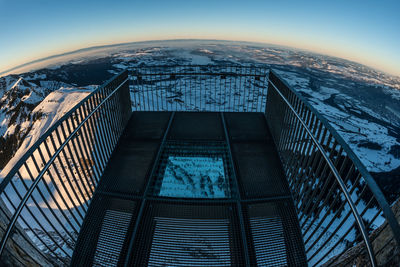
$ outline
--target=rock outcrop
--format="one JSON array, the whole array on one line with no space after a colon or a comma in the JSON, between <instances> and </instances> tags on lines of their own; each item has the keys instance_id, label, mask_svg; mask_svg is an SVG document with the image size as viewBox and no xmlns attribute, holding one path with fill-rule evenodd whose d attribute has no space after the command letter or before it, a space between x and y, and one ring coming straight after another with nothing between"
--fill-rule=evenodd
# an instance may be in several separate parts
<instances>
[{"instance_id":1,"label":"rock outcrop","mask_svg":"<svg viewBox=\"0 0 400 267\"><path fill-rule=\"evenodd\" d=\"M372 232L370 236L374 252L376 253L376 257L378 266L399 266L400 260L400 251L399 247L396 242L393 238L393 234L387 222L385 223ZM339 257L334 258L327 262L324 266L347 266L351 267L356 266L370 266L369 260L367 252L365 248L365 244L363 242L353 247L348 250ZM398 222L400 222L400 199L398 199L396 203L391 207L394 213Z\"/></svg>"}]
</instances>

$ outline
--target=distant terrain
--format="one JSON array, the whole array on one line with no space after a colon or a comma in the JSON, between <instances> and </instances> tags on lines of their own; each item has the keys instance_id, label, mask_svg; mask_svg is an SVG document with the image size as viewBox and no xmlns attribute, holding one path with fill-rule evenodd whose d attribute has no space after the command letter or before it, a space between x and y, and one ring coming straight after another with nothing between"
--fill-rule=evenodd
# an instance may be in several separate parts
<instances>
[{"instance_id":1,"label":"distant terrain","mask_svg":"<svg viewBox=\"0 0 400 267\"><path fill-rule=\"evenodd\" d=\"M223 41L176 40L172 41L144 42L86 49L51 58L14 70L16 74L9 74L0 78L0 171L0 177L5 175L12 165L39 137L53 123L93 89L124 69L135 66L152 65L186 65L190 64L249 65L266 66L272 68L326 117L348 143L375 178L389 198L393 198L400 193L400 78L392 76L359 64L345 60L287 48L251 43L242 43Z\"/></svg>"}]
</instances>

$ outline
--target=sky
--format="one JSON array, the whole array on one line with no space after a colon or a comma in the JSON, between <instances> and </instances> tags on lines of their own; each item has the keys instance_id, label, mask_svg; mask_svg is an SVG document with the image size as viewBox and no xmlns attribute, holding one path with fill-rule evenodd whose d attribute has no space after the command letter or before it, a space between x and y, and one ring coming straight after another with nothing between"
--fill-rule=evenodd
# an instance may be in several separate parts
<instances>
[{"instance_id":1,"label":"sky","mask_svg":"<svg viewBox=\"0 0 400 267\"><path fill-rule=\"evenodd\" d=\"M400 77L400 1L385 0L379 1L370 0L300 1L283 0L279 1L262 0L258 1L210 0L197 1L185 0L143 0L139 1L73 0L0 0L0 72L36 59L92 46L138 41L176 39L209 39L251 41L288 46L352 60Z\"/></svg>"}]
</instances>

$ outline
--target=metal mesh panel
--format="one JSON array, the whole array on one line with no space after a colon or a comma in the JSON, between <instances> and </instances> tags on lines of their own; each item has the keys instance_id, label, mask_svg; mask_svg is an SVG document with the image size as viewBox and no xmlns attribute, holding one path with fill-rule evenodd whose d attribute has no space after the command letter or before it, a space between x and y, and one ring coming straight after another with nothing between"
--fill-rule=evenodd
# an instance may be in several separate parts
<instances>
[{"instance_id":1,"label":"metal mesh panel","mask_svg":"<svg viewBox=\"0 0 400 267\"><path fill-rule=\"evenodd\" d=\"M281 201L257 203L246 205L244 211L248 225L247 229L248 235L248 241L250 244L250 256L252 264L260 266L307 266L306 261L303 243L298 225L297 218L293 205L288 201Z\"/></svg>"},{"instance_id":2,"label":"metal mesh panel","mask_svg":"<svg viewBox=\"0 0 400 267\"><path fill-rule=\"evenodd\" d=\"M269 70L265 67L243 66L224 66L219 64L217 65L193 65L171 66L142 66L132 69L131 76L131 93L133 110L150 111L158 110L181 111L208 111L263 112L265 109L267 82L267 74Z\"/></svg>"},{"instance_id":3,"label":"metal mesh panel","mask_svg":"<svg viewBox=\"0 0 400 267\"><path fill-rule=\"evenodd\" d=\"M91 265L100 266L116 266L120 260L123 260L126 254L128 238L135 221L137 203L133 201L108 197L100 195L96 195L92 202L86 219L79 236L78 241L73 254L71 266L87 266Z\"/></svg>"},{"instance_id":4,"label":"metal mesh panel","mask_svg":"<svg viewBox=\"0 0 400 267\"><path fill-rule=\"evenodd\" d=\"M224 115L229 132L229 136L233 142L238 141L243 141L247 142L256 140L259 141L270 140L271 138L266 122L265 117L263 113L254 113L246 112L244 113L224 113Z\"/></svg>"},{"instance_id":5,"label":"metal mesh panel","mask_svg":"<svg viewBox=\"0 0 400 267\"><path fill-rule=\"evenodd\" d=\"M118 264L119 256L122 250L125 238L127 232L129 227L132 214L125 212L113 210L106 210L98 240L93 264L95 266L115 266Z\"/></svg>"},{"instance_id":6,"label":"metal mesh panel","mask_svg":"<svg viewBox=\"0 0 400 267\"><path fill-rule=\"evenodd\" d=\"M277 216L263 216L261 217L256 217L250 218L250 227L253 239L253 244L255 252L256 261L258 266L270 266L274 265L287 266L287 255L286 251L284 238L283 231L282 219Z\"/></svg>"},{"instance_id":7,"label":"metal mesh panel","mask_svg":"<svg viewBox=\"0 0 400 267\"><path fill-rule=\"evenodd\" d=\"M202 113L180 112L175 114L168 137L169 140L224 140L224 133L221 121L220 113L212 113L204 112Z\"/></svg>"},{"instance_id":8,"label":"metal mesh panel","mask_svg":"<svg viewBox=\"0 0 400 267\"><path fill-rule=\"evenodd\" d=\"M272 196L287 195L289 194L286 181L281 168L279 159L275 149L272 143L235 143L232 145L233 149L233 155L236 162L236 166L238 170L238 178L242 191L242 197L247 198L268 197Z\"/></svg>"},{"instance_id":9,"label":"metal mesh panel","mask_svg":"<svg viewBox=\"0 0 400 267\"><path fill-rule=\"evenodd\" d=\"M231 266L230 252L229 229L229 220L225 219L186 219L162 217L154 217L155 227L151 245L148 266L159 266L171 263L177 266L186 266L190 265L207 266Z\"/></svg>"},{"instance_id":10,"label":"metal mesh panel","mask_svg":"<svg viewBox=\"0 0 400 267\"><path fill-rule=\"evenodd\" d=\"M162 139L164 132L169 120L171 113L169 112L133 112L125 131L123 138L130 139Z\"/></svg>"},{"instance_id":11,"label":"metal mesh panel","mask_svg":"<svg viewBox=\"0 0 400 267\"><path fill-rule=\"evenodd\" d=\"M143 193L147 175L152 164L159 145L159 142L145 141L136 141L132 142L125 142L120 144L114 153L111 160L108 164L100 185L99 188L104 191L138 195Z\"/></svg>"},{"instance_id":12,"label":"metal mesh panel","mask_svg":"<svg viewBox=\"0 0 400 267\"><path fill-rule=\"evenodd\" d=\"M204 266L212 266L243 265L242 249L240 239L240 233L235 206L229 205L222 205L178 204L160 203L152 202L147 204L143 220L140 225L136 242L133 258L133 265L138 266L159 266L163 265L174 266L187 266L191 265Z\"/></svg>"}]
</instances>

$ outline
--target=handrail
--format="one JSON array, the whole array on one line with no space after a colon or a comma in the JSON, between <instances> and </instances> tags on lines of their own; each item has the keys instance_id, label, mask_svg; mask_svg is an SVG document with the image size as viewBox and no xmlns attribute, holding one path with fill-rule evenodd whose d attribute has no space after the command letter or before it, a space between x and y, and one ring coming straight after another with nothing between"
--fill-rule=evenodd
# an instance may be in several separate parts
<instances>
[{"instance_id":1,"label":"handrail","mask_svg":"<svg viewBox=\"0 0 400 267\"><path fill-rule=\"evenodd\" d=\"M37 177L24 197L16 210L14 214L0 243L0 255L1 255L5 247L7 241L12 231L19 216L27 201L30 197L45 173L66 145L77 133L81 128L88 120L103 104L107 102L107 100L117 92L119 88L127 82L130 78L127 78L92 111L77 127L67 138L57 150L46 164Z\"/></svg>"},{"instance_id":2,"label":"handrail","mask_svg":"<svg viewBox=\"0 0 400 267\"><path fill-rule=\"evenodd\" d=\"M327 237L325 243L332 239L333 235L339 231L339 227L344 225L350 213L342 217L339 212L344 211L344 203L341 204L340 196L334 193L334 189L328 189L336 184L331 181L333 177L344 196L362 236L372 265L376 265L376 258L363 218L367 211L375 200L379 206L378 210L368 223L369 227L382 213L391 228L393 238L400 247L400 227L385 197L375 181L348 145L324 117L271 69L269 77L269 85L266 112L267 120L282 161L298 210L299 218L305 241L310 243L308 250L312 253L311 258L319 258L317 264L324 260L316 255L325 249L315 247L319 241L327 232L328 228L334 232ZM330 247L326 253L331 253L337 246L350 232L352 228L348 228L347 232L341 234L340 240ZM372 196L364 206L360 207L361 199L368 190ZM318 223L317 227L325 226L327 228L318 234L318 229L312 229L313 223ZM333 218L329 218L329 210L338 205L333 212ZM334 220L339 220L339 226L334 226ZM358 194L356 201L353 200L354 194ZM357 179L350 178L356 175ZM349 189L346 183L351 184ZM292 113L293 117L286 112ZM307 134L311 138L306 138ZM328 210L324 211L325 206Z\"/></svg>"},{"instance_id":3,"label":"handrail","mask_svg":"<svg viewBox=\"0 0 400 267\"><path fill-rule=\"evenodd\" d=\"M114 81L116 77L126 72L127 71L122 71L106 81L103 85L99 86L96 90L92 92L78 103L66 113L58 120L43 134L39 138L25 153L18 161L0 183L0 195L4 190L4 189L17 172L31 155L37 148L39 144L43 143L51 134L58 127L67 119L80 107L90 99L93 95L97 93L102 89L108 86L112 82Z\"/></svg>"},{"instance_id":4,"label":"handrail","mask_svg":"<svg viewBox=\"0 0 400 267\"><path fill-rule=\"evenodd\" d=\"M70 257L70 243L68 249L61 247L52 236L52 232L58 235L65 243L69 242L63 235L69 236L74 243L87 210L87 204L97 186L99 177L102 173L116 143L130 116L131 110L131 104L129 94L129 77L127 71L123 71L110 79L87 96L65 114L40 137L17 162L0 184L0 202L4 202L0 207L2 212L7 220L7 227L1 238L0 245L0 257L4 251L13 231L17 230L26 241L42 256L47 258L46 253L56 257L48 259L52 262L57 259L66 264ZM60 256L35 232L36 228L45 233L53 246L61 251ZM26 231L30 231L43 248L37 247L27 236ZM21 174L22 170L29 175L31 182L28 186ZM43 202L49 211L46 213L37 201L38 196ZM19 218L27 229L17 228ZM49 200L58 207L53 209L49 205ZM34 202L33 208L27 205L28 201ZM61 222L57 215L58 213L65 222ZM39 168L39 159L44 164ZM68 231L72 231L76 234L72 235ZM50 189L49 184L55 189Z\"/></svg>"},{"instance_id":5,"label":"handrail","mask_svg":"<svg viewBox=\"0 0 400 267\"><path fill-rule=\"evenodd\" d=\"M283 95L275 85L270 79L269 82L279 95L296 117L303 126L311 138L314 143L321 152L322 155L328 164L328 165L340 186L347 200L347 201L351 208L352 212L355 217L357 221L358 226L360 227L363 238L366 244L370 260L371 260L372 266L377 266L376 260L373 251L370 241L363 222L360 215L356 209L354 204L346 187L338 171L335 167L333 163L328 156L326 152L316 139L302 118L298 115L296 111L287 99Z\"/></svg>"},{"instance_id":6,"label":"handrail","mask_svg":"<svg viewBox=\"0 0 400 267\"><path fill-rule=\"evenodd\" d=\"M342 137L332 126L324 116L320 114L317 110L296 91L291 89L283 79L280 79L299 99L303 101L306 106L313 112L329 131L345 150L348 156L354 163L357 167L359 171L368 184L370 189L374 195L377 199L383 211L388 222L391 227L398 245L400 246L400 226L396 219L394 214L382 191L374 179L359 158L350 147L346 141ZM272 70L270 70L274 75L279 76Z\"/></svg>"},{"instance_id":7,"label":"handrail","mask_svg":"<svg viewBox=\"0 0 400 267\"><path fill-rule=\"evenodd\" d=\"M183 111L227 111L266 112L267 121L280 156L291 189L306 247L313 264L319 265L324 259L320 254L338 257L344 252L335 253L335 248L357 227L364 242L372 266L378 265L374 241L369 235L368 230L377 218L383 214L393 234L393 238L400 247L400 227L385 197L373 178L345 141L322 115L272 70L268 71L266 67L238 66L188 65L184 66L149 66L134 68L116 75L82 100L44 133L13 167L0 184L0 201L6 197L11 206L6 229L0 240L0 257L13 232L20 231L18 221L34 232L26 222L26 218L33 219L40 229L45 229L29 207L30 200L52 228L64 241L63 233L72 236L68 231L72 228L79 228L87 211L88 201L92 196L100 177L129 117L132 103L134 110L154 111L158 110ZM53 201L62 186L66 193L55 203L66 220L67 227L56 217L58 209L50 210L52 217L44 213L35 198L42 198L49 209L50 207L42 193L48 191ZM63 174L69 179L67 172L72 174L76 186L54 183L52 175L64 183L70 182L61 180ZM370 221L364 221L364 216L376 199L378 210ZM25 191L21 194L17 191L14 176L20 179ZM168 94L173 85L172 93L178 92L184 96L172 100ZM323 246L338 233L338 239L325 250ZM21 173L24 167L31 179L27 185ZM51 180L57 192L50 192L46 178ZM17 201L10 199L8 195L10 189L18 195ZM65 214L60 205L64 205L75 222ZM346 232L340 232L340 228L347 223L351 223ZM47 151L48 159L43 158L42 151ZM364 199L364 192L369 192L368 201ZM47 142L52 143L53 153L48 147ZM35 157L43 162L42 167L38 167L39 163ZM46 248L52 253L59 258L52 249ZM66 205L69 200L74 207ZM52 138L57 138L58 147ZM181 101L188 105L177 105ZM33 175L30 168L38 172ZM89 168L88 174L82 168ZM63 253L68 258L68 250ZM86 159L94 160L87 164ZM53 216L57 222L51 222ZM47 232L49 238L56 242ZM68 132L64 132L65 124ZM59 250L65 249L58 245ZM34 167L28 166L30 162Z\"/></svg>"}]
</instances>

